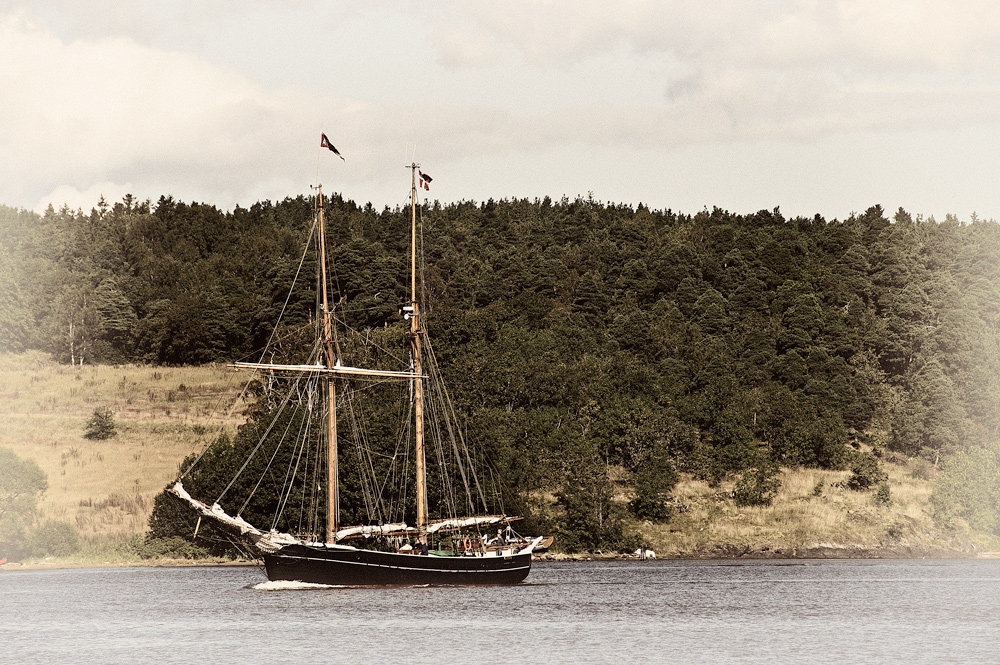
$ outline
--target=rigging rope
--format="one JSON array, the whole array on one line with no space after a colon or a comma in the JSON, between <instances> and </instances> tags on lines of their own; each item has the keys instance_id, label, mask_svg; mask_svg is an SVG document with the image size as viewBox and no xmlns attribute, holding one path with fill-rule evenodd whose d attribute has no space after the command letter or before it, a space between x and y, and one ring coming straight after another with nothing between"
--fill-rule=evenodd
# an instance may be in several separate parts
<instances>
[{"instance_id":1,"label":"rigging rope","mask_svg":"<svg viewBox=\"0 0 1000 665\"><path fill-rule=\"evenodd\" d=\"M315 235L318 223L318 216L314 216L314 221L309 233L303 253L301 257L294 277L283 305L271 334L262 352L259 362L263 363L267 350L270 346L278 329L278 324L281 321L289 303L302 268L311 245L313 236Z\"/></svg>"},{"instance_id":2,"label":"rigging rope","mask_svg":"<svg viewBox=\"0 0 1000 665\"><path fill-rule=\"evenodd\" d=\"M286 310L310 247L312 238L315 233L318 222L318 217L314 216L314 220L294 277L278 318L278 322L280 322ZM206 445L193 462L179 475L179 480L183 480L202 459L214 441ZM233 409L245 398L249 386L258 370L254 370L245 384L238 397L233 403L227 416L231 416ZM261 352L261 357L259 362L263 362L268 350L274 339L278 329L278 323L276 322L269 338ZM229 490L228 486L222 495Z\"/></svg>"},{"instance_id":3,"label":"rigging rope","mask_svg":"<svg viewBox=\"0 0 1000 665\"><path fill-rule=\"evenodd\" d=\"M299 386L299 380L296 380L284 397L279 406L276 414L269 424L263 435L260 438L252 451L236 474L219 496L215 503L219 503L232 487L236 481L242 474L263 445L270 433L277 423L278 418L283 412L290 402L294 391ZM258 481L254 489L250 494L240 511L245 507L263 480L263 475ZM310 361L313 357L317 347L314 346L314 351L310 355Z\"/></svg>"},{"instance_id":4,"label":"rigging rope","mask_svg":"<svg viewBox=\"0 0 1000 665\"><path fill-rule=\"evenodd\" d=\"M310 381L307 385L306 404L299 427L299 431L294 441L294 446L291 457L294 462L294 467L291 462L286 470L285 478L283 482L272 523L272 529L277 527L279 520L283 513L288 500L291 496L295 477L305 448L307 444L312 422L311 416L314 408L315 386L315 381Z\"/></svg>"},{"instance_id":5,"label":"rigging rope","mask_svg":"<svg viewBox=\"0 0 1000 665\"><path fill-rule=\"evenodd\" d=\"M249 493L243 504L236 514L237 518L247 506L254 495L259 488L276 457L279 449L286 439L292 424L292 420L290 417L289 422L277 443L260 477L254 487ZM261 444L264 443L262 438Z\"/></svg>"}]
</instances>

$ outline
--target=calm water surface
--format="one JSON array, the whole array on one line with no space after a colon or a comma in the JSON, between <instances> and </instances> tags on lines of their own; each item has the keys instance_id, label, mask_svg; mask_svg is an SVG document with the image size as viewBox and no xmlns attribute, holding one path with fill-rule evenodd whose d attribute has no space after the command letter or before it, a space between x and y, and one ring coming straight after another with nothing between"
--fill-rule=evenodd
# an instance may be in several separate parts
<instances>
[{"instance_id":1,"label":"calm water surface","mask_svg":"<svg viewBox=\"0 0 1000 665\"><path fill-rule=\"evenodd\" d=\"M728 562L663 561L645 562L535 563L527 583L515 587L367 589L335 588L274 588L257 568L122 568L0 572L0 663L129 663L317 663L669 663L1000 663L1000 561L856 561Z\"/></svg>"}]
</instances>

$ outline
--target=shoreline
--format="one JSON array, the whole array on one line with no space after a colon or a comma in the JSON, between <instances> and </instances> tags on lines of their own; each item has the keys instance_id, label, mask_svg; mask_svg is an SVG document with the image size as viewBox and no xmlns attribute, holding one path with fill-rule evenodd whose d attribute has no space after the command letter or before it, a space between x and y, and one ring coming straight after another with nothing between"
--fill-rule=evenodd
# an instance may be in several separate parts
<instances>
[{"instance_id":1,"label":"shoreline","mask_svg":"<svg viewBox=\"0 0 1000 665\"><path fill-rule=\"evenodd\" d=\"M869 548L861 546L825 545L821 546L760 552L734 546L717 546L711 551L676 554L657 554L645 561L719 561L748 560L769 561L816 560L1000 560L1000 551L967 551L942 548ZM202 567L236 567L259 566L259 562L243 560L197 559L142 559L114 562L48 561L8 562L0 565L0 571L55 570L126 567L167 568ZM642 561L636 554L598 553L547 553L536 555L534 561L568 563L599 561Z\"/></svg>"},{"instance_id":2,"label":"shoreline","mask_svg":"<svg viewBox=\"0 0 1000 665\"><path fill-rule=\"evenodd\" d=\"M969 552L941 549L913 551L905 551L884 549L848 548L820 548L798 548L790 552L753 552L733 551L729 553L721 552L655 555L646 560L673 561L721 561L744 560L771 561L814 560L970 560L976 559L987 560L1000 559L1000 552ZM538 555L537 560L548 562L580 562L589 561L642 560L638 555L599 554L559 554Z\"/></svg>"},{"instance_id":3,"label":"shoreline","mask_svg":"<svg viewBox=\"0 0 1000 665\"><path fill-rule=\"evenodd\" d=\"M0 565L0 572L19 570L51 570L124 567L167 568L200 567L229 567L258 566L257 562L244 560L192 559L152 559L144 560L140 560L93 562L56 561L42 561L10 562Z\"/></svg>"}]
</instances>

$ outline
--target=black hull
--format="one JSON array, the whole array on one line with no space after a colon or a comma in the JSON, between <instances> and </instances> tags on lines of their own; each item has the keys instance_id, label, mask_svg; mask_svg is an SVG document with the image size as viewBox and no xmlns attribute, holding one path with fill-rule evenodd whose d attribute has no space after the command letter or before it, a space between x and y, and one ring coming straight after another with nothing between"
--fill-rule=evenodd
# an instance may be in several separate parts
<instances>
[{"instance_id":1,"label":"black hull","mask_svg":"<svg viewBox=\"0 0 1000 665\"><path fill-rule=\"evenodd\" d=\"M335 547L293 545L282 548L276 552L262 554L267 577L273 581L295 581L327 585L368 586L458 585L508 585L522 582L530 571L531 553L488 557L456 556L445 557L381 552L370 550Z\"/></svg>"}]
</instances>

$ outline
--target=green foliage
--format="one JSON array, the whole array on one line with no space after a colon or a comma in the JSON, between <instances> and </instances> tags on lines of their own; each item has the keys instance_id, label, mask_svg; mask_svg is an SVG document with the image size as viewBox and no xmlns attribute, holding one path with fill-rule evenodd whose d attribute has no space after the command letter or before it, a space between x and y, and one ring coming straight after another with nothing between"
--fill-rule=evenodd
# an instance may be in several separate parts
<instances>
[{"instance_id":1,"label":"green foliage","mask_svg":"<svg viewBox=\"0 0 1000 665\"><path fill-rule=\"evenodd\" d=\"M43 557L48 555L59 557L71 555L79 549L80 543L79 535L75 527L68 522L50 519L43 522L33 529L30 534L29 550L32 556Z\"/></svg>"},{"instance_id":2,"label":"green foliage","mask_svg":"<svg viewBox=\"0 0 1000 665\"><path fill-rule=\"evenodd\" d=\"M635 488L636 496L630 501L629 508L636 517L643 520L662 521L668 520L673 515L673 508L668 504L669 494L678 481L679 476L672 465L654 461L642 467L635 475Z\"/></svg>"},{"instance_id":3,"label":"green foliage","mask_svg":"<svg viewBox=\"0 0 1000 665\"><path fill-rule=\"evenodd\" d=\"M638 519L662 522L670 519L674 512L673 507L660 497L642 493L637 493L636 497L629 502L629 507L633 515Z\"/></svg>"},{"instance_id":4,"label":"green foliage","mask_svg":"<svg viewBox=\"0 0 1000 665\"><path fill-rule=\"evenodd\" d=\"M563 509L563 517L557 525L557 536L560 549L570 552L603 550L626 552L634 549L635 537L625 535L622 509L611 501L612 491L606 468L599 464L582 463L564 484L562 490L556 494L558 505Z\"/></svg>"},{"instance_id":5,"label":"green foliage","mask_svg":"<svg viewBox=\"0 0 1000 665\"><path fill-rule=\"evenodd\" d=\"M660 436L655 438L649 445L639 446L637 442L630 451L629 458L634 469L634 484L636 495L628 504L633 515L642 520L666 521L673 515L673 508L668 504L669 494L680 479L674 459L679 442L676 437L683 434L675 430L659 431ZM657 423L662 426L671 427L670 422L661 420ZM672 423L675 428L677 423Z\"/></svg>"},{"instance_id":6,"label":"green foliage","mask_svg":"<svg viewBox=\"0 0 1000 665\"><path fill-rule=\"evenodd\" d=\"M851 467L852 472L847 482L848 487L853 490L866 490L885 482L888 480L888 475L881 467L877 458L871 452L859 453Z\"/></svg>"},{"instance_id":7,"label":"green foliage","mask_svg":"<svg viewBox=\"0 0 1000 665\"><path fill-rule=\"evenodd\" d=\"M733 497L736 504L742 506L769 506L781 487L780 469L776 464L764 462L744 472L734 488Z\"/></svg>"},{"instance_id":8,"label":"green foliage","mask_svg":"<svg viewBox=\"0 0 1000 665\"><path fill-rule=\"evenodd\" d=\"M28 329L29 313L22 286L24 277L6 249L0 244L0 351L17 352L23 351L28 345L29 340ZM0 205L0 216L4 210Z\"/></svg>"},{"instance_id":9,"label":"green foliage","mask_svg":"<svg viewBox=\"0 0 1000 665\"><path fill-rule=\"evenodd\" d=\"M31 556L32 550L28 528L23 519L17 519L7 514L4 518L0 518L0 549L10 561L17 561Z\"/></svg>"},{"instance_id":10,"label":"green foliage","mask_svg":"<svg viewBox=\"0 0 1000 665\"><path fill-rule=\"evenodd\" d=\"M896 415L894 448L915 455L935 456L940 453L957 449L969 428L966 411L961 403L953 380L947 375L939 362L934 359L912 374L909 399L900 406Z\"/></svg>"},{"instance_id":11,"label":"green foliage","mask_svg":"<svg viewBox=\"0 0 1000 665\"><path fill-rule=\"evenodd\" d=\"M47 477L35 461L21 459L12 450L5 448L0 448L0 517L12 512L30 512L33 508L36 497L48 487Z\"/></svg>"},{"instance_id":12,"label":"green foliage","mask_svg":"<svg viewBox=\"0 0 1000 665\"><path fill-rule=\"evenodd\" d=\"M960 519L976 529L1000 535L1000 441L996 440L983 447L974 447L942 457L942 472L936 480L931 498L936 517L945 523Z\"/></svg>"},{"instance_id":13,"label":"green foliage","mask_svg":"<svg viewBox=\"0 0 1000 665\"><path fill-rule=\"evenodd\" d=\"M106 440L117 436L117 428L113 412L108 408L99 409L94 410L92 416L87 422L84 435L85 438L95 440Z\"/></svg>"},{"instance_id":14,"label":"green foliage","mask_svg":"<svg viewBox=\"0 0 1000 665\"><path fill-rule=\"evenodd\" d=\"M6 557L13 561L32 555L35 549L32 543L31 533L35 517L36 504L39 496L48 486L46 476L34 461L21 459L9 449L0 448L0 551Z\"/></svg>"},{"instance_id":15,"label":"green foliage","mask_svg":"<svg viewBox=\"0 0 1000 665\"><path fill-rule=\"evenodd\" d=\"M889 504L891 501L891 491L888 482L882 482L879 483L874 496L875 502L885 505Z\"/></svg>"},{"instance_id":16,"label":"green foliage","mask_svg":"<svg viewBox=\"0 0 1000 665\"><path fill-rule=\"evenodd\" d=\"M141 537L132 545L132 549L136 555L144 559L198 559L210 557L211 553L208 549L200 546L189 539L177 536L155 538L150 536Z\"/></svg>"}]
</instances>

